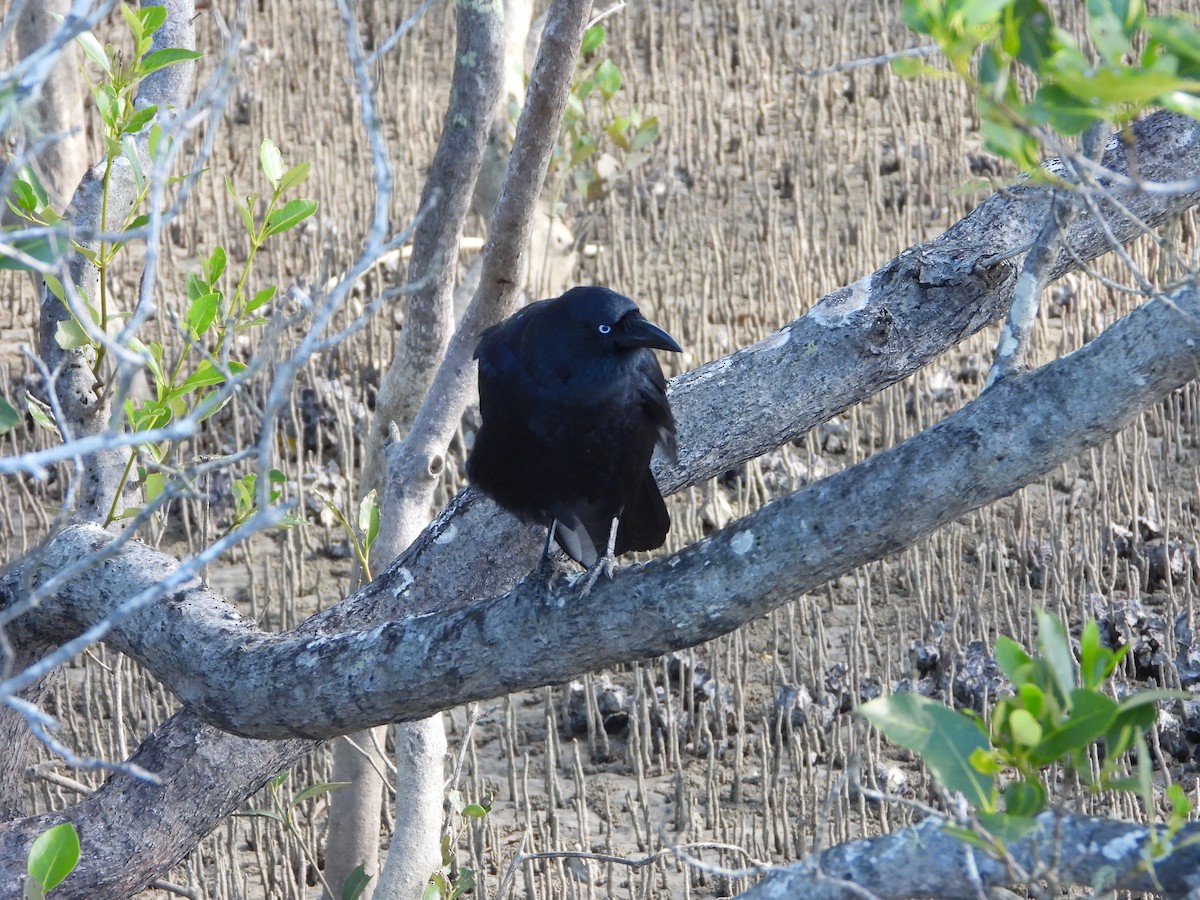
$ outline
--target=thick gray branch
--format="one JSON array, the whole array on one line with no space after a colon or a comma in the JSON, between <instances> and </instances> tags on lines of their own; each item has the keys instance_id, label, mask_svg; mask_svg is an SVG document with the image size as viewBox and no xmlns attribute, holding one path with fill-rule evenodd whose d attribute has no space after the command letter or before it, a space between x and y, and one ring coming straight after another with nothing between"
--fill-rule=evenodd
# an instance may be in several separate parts
<instances>
[{"instance_id":1,"label":"thick gray branch","mask_svg":"<svg viewBox=\"0 0 1200 900\"><path fill-rule=\"evenodd\" d=\"M738 896L743 900L779 900L802 897L806 900L857 900L865 896L886 900L905 898L955 898L985 896L990 888L1023 885L1042 876L1050 866L1059 885L1151 892L1169 897L1183 897L1200 887L1200 844L1186 844L1200 835L1200 824L1185 825L1172 844L1175 849L1147 866L1150 833L1145 825L1076 815L1057 816L1049 811L1038 817L1038 825L1008 848L1012 865L990 856L942 830L946 820L935 815L912 827L881 836L848 842L768 874L759 884Z\"/></svg>"},{"instance_id":2,"label":"thick gray branch","mask_svg":"<svg viewBox=\"0 0 1200 900\"><path fill-rule=\"evenodd\" d=\"M582 599L561 588L554 604L544 604L520 589L491 600L439 605L368 629L312 634L323 623L320 615L298 632L271 636L235 615L212 590L196 582L114 631L109 642L146 666L194 710L223 729L258 738L327 737L383 722L415 719L464 702L566 680L573 675L690 646L727 632L839 574L902 549L942 525L1010 493L1116 433L1142 410L1200 373L1200 292L1194 284L1140 307L1085 347L1028 375L1010 377L936 426L867 461L776 501L668 558L624 570ZM131 545L101 569L67 586L42 612L61 633L74 632L104 616L130 592L162 580L178 563L143 545ZM33 579L35 584L108 539L105 531L81 525L52 540ZM363 591L400 597L412 587L407 570L395 569ZM6 593L20 584L11 576L3 582Z\"/></svg>"},{"instance_id":3,"label":"thick gray branch","mask_svg":"<svg viewBox=\"0 0 1200 900\"><path fill-rule=\"evenodd\" d=\"M811 313L764 342L676 379L672 393L684 437L680 467L659 473L672 489L703 479L788 440L908 373L1005 312L1014 271L1008 264L991 273L973 274L976 260L1029 243L1044 220L1045 200L1030 191L994 196L936 242L915 248L869 277L824 299ZM172 776L162 790L116 776L94 797L68 810L68 816L90 828L106 819L123 822L106 869L83 859L78 889L62 888L63 896L89 897L110 878L140 877L142 885L162 870L135 846L140 841L171 841L179 859L198 835L206 833L229 809L197 810L198 820L169 834L143 810L201 795L244 797L314 744L307 742L262 743L215 732L184 711L157 730L133 761ZM540 541L471 491L460 495L384 578L281 641L300 641L298 634L345 631L376 625L386 631L385 623L446 601L447 616L477 597L497 592L532 565ZM1200 171L1200 126L1190 120L1159 113L1137 125L1139 170L1156 178L1193 177ZM624 610L641 597L654 621L661 621L670 596L655 594L669 567L661 563L642 574L626 573L593 593ZM0 826L0 857L14 866L0 873L0 897L13 890L29 842L58 816L20 820ZM708 552L714 559L759 537L763 521L752 517L718 540L688 549L681 559ZM1155 223L1196 202L1196 195L1168 198L1156 194L1124 198L1146 222ZM978 418L994 401L1043 384L1041 371L1013 379L946 424L960 427ZM499 612L539 613L552 622L563 613L515 604L501 596L462 618L477 629L496 622ZM775 506L801 510L794 521L804 523L804 503L817 502L830 490L849 491L856 475L848 474L756 513L768 517ZM196 615L215 596L196 585L163 607L170 616ZM1084 259L1105 252L1101 230L1081 217L1071 239ZM881 522L870 516L850 538L881 537ZM504 649L518 649L535 640L544 621L535 615L532 629ZM1135 228L1116 215L1109 224L1123 240L1136 235ZM242 629L224 606L225 640ZM1162 317L1165 304L1155 302L1137 314ZM794 581L793 592L815 583L812 573ZM928 475L932 457L907 464ZM78 529L60 539L87 542L87 533ZM756 544L743 556L758 561L764 546ZM895 493L890 485L882 509L893 509ZM473 645L462 661L478 660L481 647ZM20 583L11 579L0 584L6 593ZM640 620L639 634L650 633L649 620ZM914 507L922 510L936 498L924 497ZM571 618L577 622L585 611L572 607ZM1054 429L1041 435L1047 443L1056 439ZM591 621L606 622L609 608ZM904 545L894 537L884 550ZM993 429L1000 420L974 424ZM1050 416L1062 428L1065 416ZM1018 402L1017 425L1025 418ZM1017 454L1006 455L1010 469Z\"/></svg>"},{"instance_id":4,"label":"thick gray branch","mask_svg":"<svg viewBox=\"0 0 1200 900\"><path fill-rule=\"evenodd\" d=\"M912 374L935 357L1006 314L1021 261L1019 255L987 270L977 269L980 261L1030 244L1042 230L1049 208L1049 193L1030 185L996 193L937 239L908 250L868 276L823 298L810 312L759 343L673 379L669 393L679 426L679 462L675 467L658 457L655 476L666 493L703 481L800 436L824 421ZM532 567L540 547L534 534L489 502L467 492L459 496L402 562L416 582L401 604L382 594L370 620L378 624L408 608L431 607L444 597L475 596L502 591ZM1200 121L1160 111L1134 124L1138 170L1147 179L1200 178ZM1139 221L1153 226L1200 202L1200 193L1172 196L1112 191ZM1074 221L1068 242L1082 262L1094 259L1112 249L1102 227L1088 214ZM1099 203L1109 229L1123 242L1139 237L1142 228L1108 203ZM1128 172L1125 146L1110 139L1103 162L1120 172ZM1056 278L1077 265L1065 252L1051 274ZM462 554L463 544L479 549Z\"/></svg>"}]
</instances>

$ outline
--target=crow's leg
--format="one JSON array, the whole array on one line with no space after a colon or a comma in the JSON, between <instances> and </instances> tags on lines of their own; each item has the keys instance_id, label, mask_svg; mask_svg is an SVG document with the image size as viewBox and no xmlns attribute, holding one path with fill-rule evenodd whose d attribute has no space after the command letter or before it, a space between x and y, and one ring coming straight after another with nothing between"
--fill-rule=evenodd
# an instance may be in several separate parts
<instances>
[{"instance_id":1,"label":"crow's leg","mask_svg":"<svg viewBox=\"0 0 1200 900\"><path fill-rule=\"evenodd\" d=\"M587 571L587 578L579 595L582 599L588 595L602 573L611 580L615 569L615 544L619 523L619 517L614 517L611 523L608 541L604 555Z\"/></svg>"},{"instance_id":2,"label":"crow's leg","mask_svg":"<svg viewBox=\"0 0 1200 900\"><path fill-rule=\"evenodd\" d=\"M546 541L541 558L537 567L532 574L533 583L536 585L543 602L549 601L554 579L559 569L558 563L555 557L554 543L557 521L552 519L549 526Z\"/></svg>"}]
</instances>

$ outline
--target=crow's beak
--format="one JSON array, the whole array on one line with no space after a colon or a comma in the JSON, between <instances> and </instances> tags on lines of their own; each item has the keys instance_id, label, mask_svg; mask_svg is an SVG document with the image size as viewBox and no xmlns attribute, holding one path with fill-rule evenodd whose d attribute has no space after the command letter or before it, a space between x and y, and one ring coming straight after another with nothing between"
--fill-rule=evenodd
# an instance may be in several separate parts
<instances>
[{"instance_id":1,"label":"crow's beak","mask_svg":"<svg viewBox=\"0 0 1200 900\"><path fill-rule=\"evenodd\" d=\"M682 353L682 349L677 343L667 332L638 315L626 317L622 323L621 332L616 342L618 346L628 349L645 347Z\"/></svg>"}]
</instances>

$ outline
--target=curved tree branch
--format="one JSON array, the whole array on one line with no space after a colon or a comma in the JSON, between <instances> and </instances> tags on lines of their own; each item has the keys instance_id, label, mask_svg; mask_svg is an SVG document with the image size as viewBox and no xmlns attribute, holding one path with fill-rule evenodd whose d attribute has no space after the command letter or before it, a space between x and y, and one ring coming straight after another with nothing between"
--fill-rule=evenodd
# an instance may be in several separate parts
<instances>
[{"instance_id":1,"label":"curved tree branch","mask_svg":"<svg viewBox=\"0 0 1200 900\"><path fill-rule=\"evenodd\" d=\"M925 526L1015 489L1031 472L1022 455L1048 470L1059 461L1051 445L1066 432L1077 448L1102 439L1109 423L1085 419L1073 430L1066 419L1079 402L1085 410L1097 380L1085 373L1101 353L1136 359L1144 341L1152 357L1138 373L1152 389L1123 380L1129 415L1172 382L1195 377L1195 350L1161 344L1179 338L1180 325L1194 329L1195 290L1189 287L1174 306L1154 300L1073 356L1002 384L934 430L843 474L769 506L713 538L594 590L592 601L606 600L600 622L639 601L637 655L656 652L647 621L657 621L680 645L714 629L732 628L748 584L762 574L763 610L780 594L791 596L854 561L833 552L837 545L869 538L875 554L899 549L912 531L886 532L876 513L896 502L897 473L913 479L904 516L909 530L914 509L925 515ZM685 440L680 467L660 472L671 488L710 476L800 433L910 371L1003 313L1014 274L1009 263L975 274L975 260L1028 243L1045 217L1033 190L995 196L936 241L907 252L874 275L827 297L808 315L767 340L675 380L672 394ZM527 629L505 648L557 655L560 647L536 638L547 624L563 629L564 612L502 596L464 608L511 583L535 558L540 541L471 492L460 495L382 579L290 634L273 638L320 666L320 653L341 653L355 632L382 652L384 665L398 667L391 657L415 646L416 659L428 658L433 648L416 646L439 602L478 636L510 634L509 614ZM314 745L305 741L252 742L215 732L184 711L158 730L133 759L150 770L162 768L162 747L172 747L170 783L158 788L116 775L94 797L54 817L35 817L0 825L0 860L21 860L34 835L65 816L88 824L101 810L128 828L105 858L151 878L134 847L161 826L134 812L190 796L197 783L241 798ZM1160 113L1137 125L1139 170L1180 175L1200 171L1200 125ZM197 581L149 615L171 629L213 597ZM947 474L975 486L947 501L926 478L937 447L952 450ZM702 561L733 559L736 584L715 583L722 605L710 610L707 596L691 593L703 584ZM1196 201L1196 196L1127 198L1146 222L1159 222ZM448 685L446 697L471 695L482 677L477 667L459 669L460 658L431 689ZM1082 216L1072 233L1072 244L1085 260L1105 251L1098 226ZM213 809L186 834L171 831L179 856L227 811ZM389 697L375 684L367 693L412 716L436 706L427 700ZM860 518L816 519L811 512L844 503L848 495L861 499ZM225 606L215 632L224 641L245 628ZM0 584L0 606L11 601L21 582L14 572ZM1127 240L1137 232L1101 203L1115 233ZM78 883L100 886L104 868L84 868ZM527 682L526 674L509 672L516 680L488 688L494 692ZM1040 431L1028 427L1030 408L1044 411ZM0 872L0 894L15 883L16 871ZM132 652L151 638L122 633ZM264 635L252 642L264 660L272 652ZM379 721L360 708L346 714L356 721ZM59 541L85 540L88 529L74 529ZM783 569L764 569L778 552ZM685 568L688 578L679 582L672 565ZM599 659L587 648L575 658ZM93 896L85 888L62 896ZM481 655L473 643L467 662ZM464 544L481 549L464 555Z\"/></svg>"},{"instance_id":2,"label":"curved tree branch","mask_svg":"<svg viewBox=\"0 0 1200 900\"><path fill-rule=\"evenodd\" d=\"M562 681L583 672L665 653L715 638L846 571L901 550L935 529L1010 493L1115 434L1145 408L1200 374L1200 283L1144 304L1084 347L1025 376L1012 375L942 422L885 452L770 504L670 557L622 570L582 598L562 585L550 603L539 602L539 586L452 607L443 594L435 606L371 628L323 633L321 615L289 635L268 634L232 613L219 596L197 580L113 631L108 642L146 666L194 711L224 730L255 738L325 738L384 722L413 720L459 704ZM103 568L68 584L43 606L44 616L61 635L104 618L133 589L154 585L178 566L173 558L133 542ZM78 525L52 540L31 580L35 586L108 538L101 529ZM395 568L363 591L401 596L410 587L403 568ZM11 575L3 581L5 593L16 587Z\"/></svg>"},{"instance_id":3,"label":"curved tree branch","mask_svg":"<svg viewBox=\"0 0 1200 900\"><path fill-rule=\"evenodd\" d=\"M1148 891L1171 897L1191 896L1200 885L1200 825L1192 822L1179 831L1170 850L1149 865L1150 833L1145 825L1092 817L1045 812L1038 816L1038 825L1008 847L1008 860L996 859L942 829L948 820L933 815L917 825L882 836L850 841L770 873L758 884L740 895L741 900L772 900L801 897L807 900L850 900L868 896L882 900L992 896L985 892L996 887L1021 885L1044 877L1046 867L1052 860L1058 884L1126 891Z\"/></svg>"}]
</instances>

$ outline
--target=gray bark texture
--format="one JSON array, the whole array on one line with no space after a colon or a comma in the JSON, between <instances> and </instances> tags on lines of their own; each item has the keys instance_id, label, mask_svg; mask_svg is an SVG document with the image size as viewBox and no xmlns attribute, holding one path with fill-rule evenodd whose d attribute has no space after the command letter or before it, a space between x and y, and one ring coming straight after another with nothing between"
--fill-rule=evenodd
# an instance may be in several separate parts
<instances>
[{"instance_id":1,"label":"gray bark texture","mask_svg":"<svg viewBox=\"0 0 1200 900\"><path fill-rule=\"evenodd\" d=\"M59 58L50 77L42 85L38 105L39 128L45 136L59 135L36 156L38 172L55 208L61 209L83 175L88 154L83 126L84 114L84 94L82 81L69 72L76 62L68 55ZM45 46L57 24L51 14L65 15L69 8L68 0L46 0L42 3L28 3L21 11L16 30L18 55L23 58Z\"/></svg>"},{"instance_id":2,"label":"gray bark texture","mask_svg":"<svg viewBox=\"0 0 1200 900\"><path fill-rule=\"evenodd\" d=\"M1192 823L1180 830L1166 853L1148 864L1151 834L1144 825L1084 816L1047 812L1039 815L1037 827L1009 846L1007 860L991 856L943 830L948 820L935 815L912 827L877 837L847 842L789 866L774 869L761 882L739 896L744 900L783 900L788 897L809 900L854 900L865 897L887 900L906 898L953 898L998 896L994 890L1042 879L1051 871L1057 886L1080 886L1101 891L1148 891L1167 897L1191 897L1200 886L1200 824Z\"/></svg>"},{"instance_id":3,"label":"gray bark texture","mask_svg":"<svg viewBox=\"0 0 1200 900\"><path fill-rule=\"evenodd\" d=\"M442 132L422 198L423 216L415 229L401 346L382 381L369 434L362 484L364 494L374 488L381 499L381 528L374 550L377 559L392 560L429 523L428 498L403 509L388 501L387 484L397 479L397 473L385 470L385 444L392 426L403 432L411 426L454 331L453 301L460 238L483 157L488 131L504 71L504 22L498 6L464 3L457 6L455 67ZM393 842L405 848L389 864L388 880L395 885L393 896L418 896L429 875L439 865L442 765L429 754L403 757L404 748L434 741L430 734L441 729L440 715L427 722L397 725L396 795L426 798L432 807L417 813L410 804L398 809ZM334 747L335 767L352 783L332 797L326 876L335 892L360 862L369 874L377 876L381 801L384 788L380 764L372 765L345 741ZM383 745L383 735L362 731L355 736L360 747ZM363 900L390 895L380 890L381 877L372 877L363 893ZM439 795L430 798L429 785L436 782ZM435 484L440 470L426 477ZM405 871L397 872L401 856Z\"/></svg>"},{"instance_id":4,"label":"gray bark texture","mask_svg":"<svg viewBox=\"0 0 1200 900\"><path fill-rule=\"evenodd\" d=\"M263 634L196 578L113 629L108 642L150 668L190 707L148 738L133 760L166 776L162 787L115 776L93 796L61 813L0 824L0 897L14 895L29 842L47 826L70 817L92 848L57 896L118 896L112 885L144 884L163 871L246 796L314 745L308 741L387 721L417 719L464 701L562 680L583 671L686 646L726 632L848 569L901 549L927 532L1020 487L1115 432L1145 407L1198 374L1200 298L1195 284L1148 302L1085 347L1039 370L1006 378L947 420L887 452L773 503L667 559L623 570L582 599L564 582L548 603L511 586L536 558L541 540L470 491L460 495L386 573L361 591L287 634ZM915 370L943 350L1004 314L1020 257L983 269L979 261L1029 243L1045 222L1045 195L1032 186L996 194L939 239L909 250L874 274L825 298L808 314L762 342L675 379L671 396L680 424L680 463L657 471L664 488L678 490L773 448ZM139 590L160 582L178 563L132 541L101 568L56 590L37 613L14 622L11 639L60 643ZM1191 178L1200 174L1200 122L1158 113L1136 125L1139 171L1147 179ZM97 528L80 524L52 538L41 557L15 566L0 580L0 608L71 561L114 538ZM1198 195L1167 196L1113 190L1151 225L1195 203ZM1107 250L1097 223L1081 215L1068 243L1084 261ZM1137 235L1136 228L1102 202L1111 229L1124 241ZM244 735L281 740L269 743L235 738L199 723L197 715ZM1105 162L1121 170L1125 151L1112 141ZM576 625L581 619L597 624L583 639ZM1063 254L1060 273L1077 264Z\"/></svg>"},{"instance_id":5,"label":"gray bark texture","mask_svg":"<svg viewBox=\"0 0 1200 900\"><path fill-rule=\"evenodd\" d=\"M405 558L345 604L382 595L401 605L410 591L432 602L350 630L332 615L319 614L295 632L271 635L236 614L198 578L113 630L107 641L148 668L190 708L223 730L254 738L326 738L385 722L411 721L466 702L566 680L579 673L655 656L712 639L855 567L901 550L931 531L1014 491L1116 433L1141 411L1200 373L1200 286L1194 283L1146 303L1082 348L1031 373L1008 377L949 418L891 449L776 501L667 558L621 570L583 597L565 582L548 603L523 583L501 596L457 598L441 593L435 580L419 593ZM130 593L151 587L178 567L174 559L140 543L131 543L102 568L65 584L43 607L41 622L65 636L105 617ZM84 553L96 551L111 537L95 526L78 525L51 540L39 565L27 573L35 587ZM453 522L442 519L434 526L443 542L467 557L475 550L453 533ZM20 572L0 581L4 595L15 590ZM784 351L783 342L759 349L764 356Z\"/></svg>"}]
</instances>

